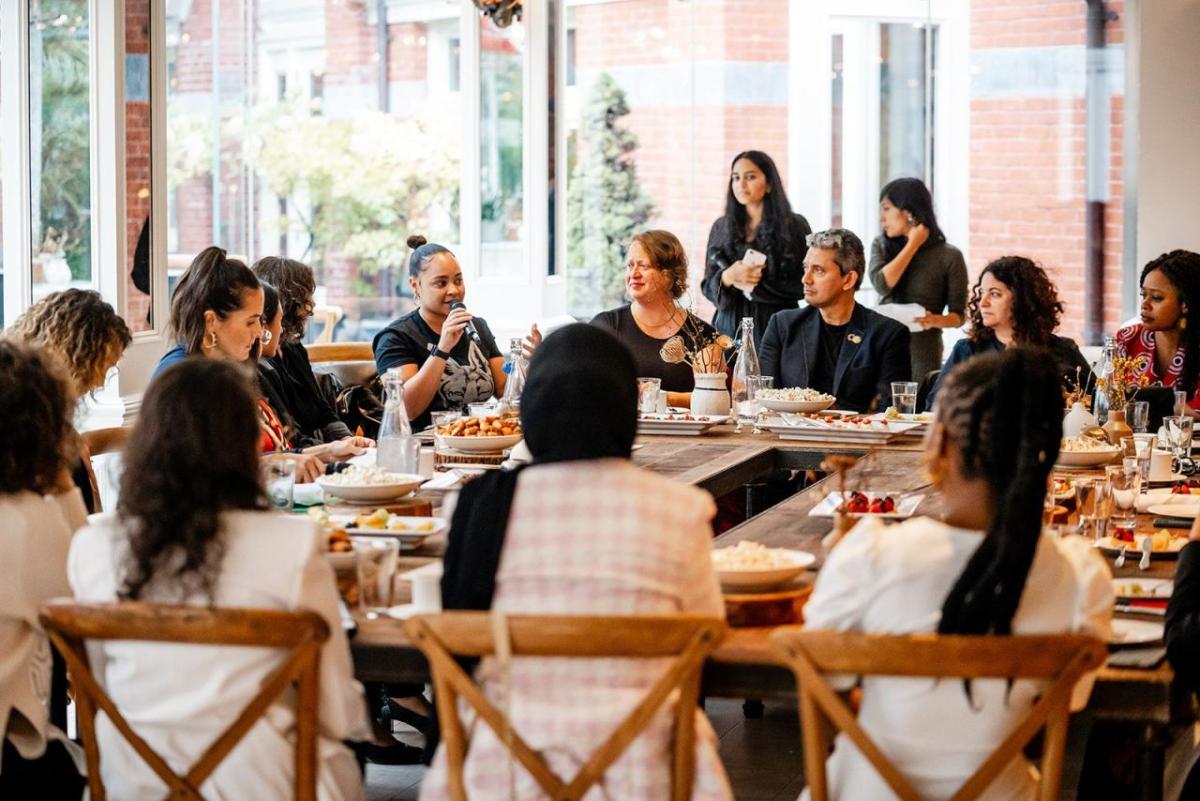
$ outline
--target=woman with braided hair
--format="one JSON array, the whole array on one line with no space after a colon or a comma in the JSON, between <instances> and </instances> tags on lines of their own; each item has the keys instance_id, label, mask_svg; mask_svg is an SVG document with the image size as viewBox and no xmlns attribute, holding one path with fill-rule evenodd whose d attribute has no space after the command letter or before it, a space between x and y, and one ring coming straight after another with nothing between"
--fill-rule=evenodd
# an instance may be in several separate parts
<instances>
[{"instance_id":1,"label":"woman with braided hair","mask_svg":"<svg viewBox=\"0 0 1200 801\"><path fill-rule=\"evenodd\" d=\"M1141 296L1140 321L1120 329L1116 335L1117 344L1123 355L1130 357L1146 356L1145 373L1151 382L1186 392L1189 406L1194 410L1200 410L1200 393L1196 392L1200 374L1200 254L1185 250L1174 250L1151 260L1143 269L1140 280Z\"/></svg>"},{"instance_id":2,"label":"woman with braided hair","mask_svg":"<svg viewBox=\"0 0 1200 801\"><path fill-rule=\"evenodd\" d=\"M1083 633L1108 638L1114 597L1108 567L1083 538L1042 536L1041 523L1046 485L1061 439L1061 396L1055 362L1045 350L1017 347L965 361L946 378L927 439L923 465L941 496L942 518L916 517L886 529L876 520L862 521L837 546L822 569L804 615L808 627L894 634L925 632L980 635ZM859 721L924 799L949 799L1030 709L1042 685L1038 682L985 679L970 682L864 677ZM847 738L840 736L827 766L832 799L882 799L895 797ZM982 798L992 801L1035 798L1034 766L1022 759L1009 764ZM1076 686L1071 709L1083 709L1091 689L1090 677Z\"/></svg>"}]
</instances>

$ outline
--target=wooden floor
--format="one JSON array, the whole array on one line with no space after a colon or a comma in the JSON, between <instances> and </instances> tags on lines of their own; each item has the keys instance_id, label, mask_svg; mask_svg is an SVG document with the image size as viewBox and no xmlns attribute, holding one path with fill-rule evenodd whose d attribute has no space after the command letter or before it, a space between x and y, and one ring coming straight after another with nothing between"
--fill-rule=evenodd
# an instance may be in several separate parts
<instances>
[{"instance_id":1,"label":"wooden floor","mask_svg":"<svg viewBox=\"0 0 1200 801\"><path fill-rule=\"evenodd\" d=\"M714 729L720 738L720 755L730 778L737 801L796 801L803 786L800 743L796 708L791 704L767 703L763 719L745 721L740 702L726 699L709 699L705 706ZM395 767L370 765L367 770L367 801L416 801L424 768L417 766Z\"/></svg>"}]
</instances>

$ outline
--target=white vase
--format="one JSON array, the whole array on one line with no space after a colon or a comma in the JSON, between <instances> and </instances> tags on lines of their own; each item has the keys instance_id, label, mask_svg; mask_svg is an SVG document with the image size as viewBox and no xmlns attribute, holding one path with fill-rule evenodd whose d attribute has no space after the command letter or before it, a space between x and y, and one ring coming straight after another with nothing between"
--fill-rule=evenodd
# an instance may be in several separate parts
<instances>
[{"instance_id":1,"label":"white vase","mask_svg":"<svg viewBox=\"0 0 1200 801\"><path fill-rule=\"evenodd\" d=\"M1063 419L1062 429L1064 437L1078 437L1082 431L1097 425L1097 420L1084 406L1081 402L1075 402Z\"/></svg>"},{"instance_id":2,"label":"white vase","mask_svg":"<svg viewBox=\"0 0 1200 801\"><path fill-rule=\"evenodd\" d=\"M691 411L694 415L717 416L725 416L730 414L730 395L726 387L726 372L717 373L700 373L695 375L695 386L691 396Z\"/></svg>"}]
</instances>

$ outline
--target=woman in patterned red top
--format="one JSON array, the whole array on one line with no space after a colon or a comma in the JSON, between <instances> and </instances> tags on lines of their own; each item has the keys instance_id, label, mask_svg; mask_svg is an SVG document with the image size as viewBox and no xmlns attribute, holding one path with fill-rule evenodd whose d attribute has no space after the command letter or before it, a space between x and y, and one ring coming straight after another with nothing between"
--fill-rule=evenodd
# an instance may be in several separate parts
<instances>
[{"instance_id":1,"label":"woman in patterned red top","mask_svg":"<svg viewBox=\"0 0 1200 801\"><path fill-rule=\"evenodd\" d=\"M1189 407L1200 411L1200 394L1196 393L1197 379L1200 374L1200 254L1184 250L1173 250L1149 262L1142 271L1140 283L1141 293L1140 322L1120 329L1116 335L1117 344L1123 355L1130 357L1147 356L1146 372L1151 382L1187 392Z\"/></svg>"}]
</instances>

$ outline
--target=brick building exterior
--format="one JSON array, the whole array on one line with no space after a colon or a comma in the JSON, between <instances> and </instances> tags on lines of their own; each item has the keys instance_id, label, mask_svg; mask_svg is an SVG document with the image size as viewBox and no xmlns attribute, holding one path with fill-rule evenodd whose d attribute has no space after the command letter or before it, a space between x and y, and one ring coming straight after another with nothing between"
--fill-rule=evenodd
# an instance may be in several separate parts
<instances>
[{"instance_id":1,"label":"brick building exterior","mask_svg":"<svg viewBox=\"0 0 1200 801\"><path fill-rule=\"evenodd\" d=\"M729 158L749 147L772 153L784 176L788 176L789 31L810 20L788 18L804 6L786 1L681 3L670 0L624 0L567 6L569 73L575 79L562 105L568 136L577 126L589 81L602 71L610 72L628 93L631 112L623 121L638 135L637 174L659 211L652 224L675 231L688 247L698 277L709 226L722 211ZM970 76L935 73L937 81L969 81L968 164L937 164L936 169L968 173L968 227L948 234L968 254L973 278L989 259L1017 252L1042 261L1058 284L1066 309L1061 331L1078 339L1083 329L1085 210L1085 5L1077 0L971 0L969 20ZM305 19L322 61L316 72L322 92L373 104L378 80L377 32L367 3L356 0L302 0L289 4L264 0L252 28L244 29L240 0L191 0L187 18L179 21L171 107L201 108L211 95L211 2L223 2L219 73L226 98L262 81L252 57L244 51L285 20ZM1107 26L1111 89L1105 253L1105 328L1114 331L1121 317L1122 257L1122 1L1108 3L1116 18ZM435 65L432 45L423 46L432 23L408 20L389 25L388 62L392 96L433 98L439 90L426 84ZM199 175L175 190L172 250L194 254L213 239L211 179ZM258 219L279 214L276 198L255 192L258 209L246 207L245 190L222 196L220 228L231 251L245 247ZM354 305L355 267L344 261L321 272L331 302ZM812 214L814 187L787 186L793 204L817 228L831 223ZM129 105L129 154L140 153L139 109ZM253 248L258 256L276 252L277 234L261 235ZM858 231L868 244L877 230ZM405 106L394 103L390 113L406 114Z\"/></svg>"}]
</instances>

